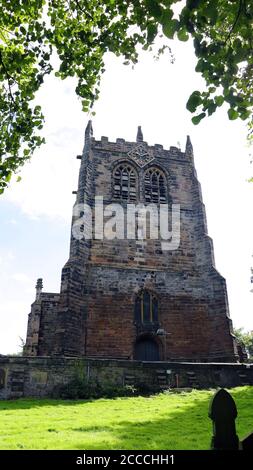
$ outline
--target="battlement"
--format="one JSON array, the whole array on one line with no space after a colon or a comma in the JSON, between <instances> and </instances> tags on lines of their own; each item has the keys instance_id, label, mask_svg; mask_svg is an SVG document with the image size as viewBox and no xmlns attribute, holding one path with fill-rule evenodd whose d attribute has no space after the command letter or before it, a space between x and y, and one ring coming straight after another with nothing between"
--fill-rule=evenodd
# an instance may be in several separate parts
<instances>
[{"instance_id":1,"label":"battlement","mask_svg":"<svg viewBox=\"0 0 253 470\"><path fill-rule=\"evenodd\" d=\"M140 145L146 148L154 154L160 157L185 160L186 152L182 152L180 148L174 146L170 146L170 148L166 149L160 144L149 145L146 141L140 142L142 143L127 141L122 138L117 138L116 142L110 141L108 137L102 136L100 140L92 137L90 141L91 145L90 148L101 151L110 152L127 153L136 148L137 150Z\"/></svg>"},{"instance_id":2,"label":"battlement","mask_svg":"<svg viewBox=\"0 0 253 470\"><path fill-rule=\"evenodd\" d=\"M143 139L143 134L140 126L138 126L136 141L127 141L123 138L117 138L115 142L109 140L108 136L101 136L101 139L96 139L93 135L92 123L93 122L89 121L85 133L85 139L84 154L90 148L97 150L109 152L127 153L135 149L137 152L139 148L146 149L159 157L175 159L181 159L187 161L191 161L191 159L186 159L185 156L192 156L192 148L189 136L187 136L187 139L185 152L182 152L181 149L175 146L170 146L170 148L166 149L160 144L149 145L148 142Z\"/></svg>"}]
</instances>

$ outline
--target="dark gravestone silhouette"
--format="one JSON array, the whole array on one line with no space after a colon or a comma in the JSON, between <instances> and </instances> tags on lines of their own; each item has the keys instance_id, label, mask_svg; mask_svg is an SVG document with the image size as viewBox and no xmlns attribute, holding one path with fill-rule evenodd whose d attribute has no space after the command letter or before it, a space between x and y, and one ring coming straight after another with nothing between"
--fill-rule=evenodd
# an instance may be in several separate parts
<instances>
[{"instance_id":1,"label":"dark gravestone silhouette","mask_svg":"<svg viewBox=\"0 0 253 470\"><path fill-rule=\"evenodd\" d=\"M242 450L251 451L253 451L253 433L251 433L244 438L243 438L241 442L241 446Z\"/></svg>"},{"instance_id":2,"label":"dark gravestone silhouette","mask_svg":"<svg viewBox=\"0 0 253 470\"><path fill-rule=\"evenodd\" d=\"M253 451L253 433L248 434L246 437L239 441L236 431L235 420L237 416L237 410L236 405L231 395L225 389L221 389L216 392L210 403L209 416L213 422L213 435L211 443L211 449L216 450L246 450Z\"/></svg>"},{"instance_id":3,"label":"dark gravestone silhouette","mask_svg":"<svg viewBox=\"0 0 253 470\"><path fill-rule=\"evenodd\" d=\"M237 416L237 410L236 405L231 395L224 389L219 389L221 390L217 391L211 401L209 411L209 416L213 422L213 435L211 445L212 450L224 450L222 449L239 450L239 441L238 437L236 433L235 420Z\"/></svg>"}]
</instances>

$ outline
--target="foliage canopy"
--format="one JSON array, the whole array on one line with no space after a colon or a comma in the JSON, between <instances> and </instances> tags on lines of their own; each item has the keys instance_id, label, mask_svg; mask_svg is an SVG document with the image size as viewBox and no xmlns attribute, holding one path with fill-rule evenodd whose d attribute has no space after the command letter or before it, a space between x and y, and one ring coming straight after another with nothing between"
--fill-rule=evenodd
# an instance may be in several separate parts
<instances>
[{"instance_id":1,"label":"foliage canopy","mask_svg":"<svg viewBox=\"0 0 253 470\"><path fill-rule=\"evenodd\" d=\"M88 111L98 97L100 80L104 70L104 54L109 51L124 58L125 63L137 63L140 44L145 49L151 49L157 36L164 37L164 43L159 51L160 55L168 47L167 38L185 41L192 37L197 60L196 71L202 74L206 84L205 91L194 90L187 103L187 109L194 114L192 121L197 124L207 115L212 114L225 103L229 104L228 117L232 120L239 118L248 122L250 135L252 135L253 81L253 0L104 0L0 0L0 193L4 191L12 175L32 154L34 150L44 141L40 132L43 126L43 114L40 106L34 104L33 100L45 77L54 70L52 58L53 50L57 53L60 66L54 73L62 79L69 77L77 77L78 81L76 92L81 99L83 111Z\"/></svg>"},{"instance_id":2,"label":"foliage canopy","mask_svg":"<svg viewBox=\"0 0 253 470\"><path fill-rule=\"evenodd\" d=\"M253 333L252 331L250 332L245 331L243 328L237 328L239 329L234 329L234 334L237 339L239 342L240 343L244 345L249 355L249 357L252 361L253 357Z\"/></svg>"}]
</instances>

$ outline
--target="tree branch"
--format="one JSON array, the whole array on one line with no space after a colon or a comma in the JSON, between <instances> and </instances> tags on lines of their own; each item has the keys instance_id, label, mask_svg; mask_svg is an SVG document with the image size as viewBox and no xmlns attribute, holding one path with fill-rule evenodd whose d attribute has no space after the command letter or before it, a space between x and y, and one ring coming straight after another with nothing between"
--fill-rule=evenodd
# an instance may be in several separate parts
<instances>
[{"instance_id":1,"label":"tree branch","mask_svg":"<svg viewBox=\"0 0 253 470\"><path fill-rule=\"evenodd\" d=\"M234 22L230 31L225 41L225 45L226 44L228 40L229 40L234 29L239 19L240 15L242 11L243 5L243 0L240 0L239 5L238 11Z\"/></svg>"},{"instance_id":2,"label":"tree branch","mask_svg":"<svg viewBox=\"0 0 253 470\"><path fill-rule=\"evenodd\" d=\"M77 5L77 6L81 11L82 12L92 20L93 20L93 19L92 15L85 10L84 10L82 6L80 5L79 0L75 0L75 2Z\"/></svg>"},{"instance_id":3,"label":"tree branch","mask_svg":"<svg viewBox=\"0 0 253 470\"><path fill-rule=\"evenodd\" d=\"M3 30L12 35L15 36L15 33L11 32L13 31L10 31L2 26L1 25L0 30Z\"/></svg>"},{"instance_id":4,"label":"tree branch","mask_svg":"<svg viewBox=\"0 0 253 470\"><path fill-rule=\"evenodd\" d=\"M12 78L9 74L9 73L4 63L1 50L0 51L0 63L1 63L3 68L6 75L8 86L10 96L11 100L15 107L15 101L12 94L11 88L10 81Z\"/></svg>"}]
</instances>

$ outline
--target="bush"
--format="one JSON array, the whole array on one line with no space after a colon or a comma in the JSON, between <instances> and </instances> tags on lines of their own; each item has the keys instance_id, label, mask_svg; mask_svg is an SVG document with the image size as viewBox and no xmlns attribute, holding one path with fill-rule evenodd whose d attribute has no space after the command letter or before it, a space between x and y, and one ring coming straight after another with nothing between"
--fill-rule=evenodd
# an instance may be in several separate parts
<instances>
[{"instance_id":1,"label":"bush","mask_svg":"<svg viewBox=\"0 0 253 470\"><path fill-rule=\"evenodd\" d=\"M118 386L114 384L108 383L102 385L93 381L86 382L88 380L81 378L75 378L66 384L62 384L55 386L52 394L53 398L68 399L95 399L104 397L105 398L110 398L128 396L132 396L136 395L137 390L131 386Z\"/></svg>"},{"instance_id":2,"label":"bush","mask_svg":"<svg viewBox=\"0 0 253 470\"><path fill-rule=\"evenodd\" d=\"M135 386L138 395L149 396L157 393L161 393L162 390L161 389L158 385L153 385L141 382L137 382Z\"/></svg>"},{"instance_id":3,"label":"bush","mask_svg":"<svg viewBox=\"0 0 253 470\"><path fill-rule=\"evenodd\" d=\"M152 385L145 384L141 382L137 383L135 386L129 385L121 386L108 382L103 384L93 381L87 381L86 378L78 376L65 384L60 384L55 387L52 394L53 398L66 399L91 399L106 398L125 397L142 395L147 396L152 395L156 393L160 393L161 391L160 387Z\"/></svg>"}]
</instances>

